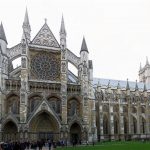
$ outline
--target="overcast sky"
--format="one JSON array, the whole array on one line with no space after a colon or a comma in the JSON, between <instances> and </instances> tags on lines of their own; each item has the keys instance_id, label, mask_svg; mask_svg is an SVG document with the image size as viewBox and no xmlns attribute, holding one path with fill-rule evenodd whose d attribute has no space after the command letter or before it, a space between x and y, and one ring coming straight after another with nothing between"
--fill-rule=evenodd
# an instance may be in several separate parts
<instances>
[{"instance_id":1,"label":"overcast sky","mask_svg":"<svg viewBox=\"0 0 150 150\"><path fill-rule=\"evenodd\" d=\"M22 33L22 25L25 13L26 6L27 6L31 28L31 36L33 40L33 38L42 26L44 23L44 18L47 18L47 22L50 28L58 41L59 43L59 35L60 25L62 13L63 13L66 28L67 32L67 47L77 55L79 56L79 53L83 36L84 34L89 52L89 58L93 60L94 77L114 79L121 80L126 80L128 77L130 81L134 81L138 78L138 74L140 63L141 62L144 67L146 60L146 56L150 57L150 0L0 0L0 20L3 24L7 38L9 48L15 45L20 42Z\"/></svg>"}]
</instances>

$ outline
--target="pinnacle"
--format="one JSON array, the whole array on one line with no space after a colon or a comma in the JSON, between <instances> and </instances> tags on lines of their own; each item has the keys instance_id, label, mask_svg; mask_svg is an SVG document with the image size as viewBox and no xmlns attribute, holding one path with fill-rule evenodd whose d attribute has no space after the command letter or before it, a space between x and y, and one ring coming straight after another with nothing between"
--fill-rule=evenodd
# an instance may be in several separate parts
<instances>
[{"instance_id":1,"label":"pinnacle","mask_svg":"<svg viewBox=\"0 0 150 150\"><path fill-rule=\"evenodd\" d=\"M83 50L84 51L88 52L88 50L85 39L83 36L82 46L81 47L80 54Z\"/></svg>"},{"instance_id":2,"label":"pinnacle","mask_svg":"<svg viewBox=\"0 0 150 150\"><path fill-rule=\"evenodd\" d=\"M60 31L60 35L61 33L66 34L65 26L64 21L63 15L62 14L61 26Z\"/></svg>"},{"instance_id":3,"label":"pinnacle","mask_svg":"<svg viewBox=\"0 0 150 150\"><path fill-rule=\"evenodd\" d=\"M127 78L126 90L130 90L128 79Z\"/></svg>"},{"instance_id":4,"label":"pinnacle","mask_svg":"<svg viewBox=\"0 0 150 150\"><path fill-rule=\"evenodd\" d=\"M136 79L135 90L136 92L138 90L138 86L137 81Z\"/></svg>"},{"instance_id":5,"label":"pinnacle","mask_svg":"<svg viewBox=\"0 0 150 150\"><path fill-rule=\"evenodd\" d=\"M120 89L120 81L118 81L117 89Z\"/></svg>"},{"instance_id":6,"label":"pinnacle","mask_svg":"<svg viewBox=\"0 0 150 150\"><path fill-rule=\"evenodd\" d=\"M29 26L29 20L27 8L26 9L24 20L24 23L22 24L28 24Z\"/></svg>"}]
</instances>

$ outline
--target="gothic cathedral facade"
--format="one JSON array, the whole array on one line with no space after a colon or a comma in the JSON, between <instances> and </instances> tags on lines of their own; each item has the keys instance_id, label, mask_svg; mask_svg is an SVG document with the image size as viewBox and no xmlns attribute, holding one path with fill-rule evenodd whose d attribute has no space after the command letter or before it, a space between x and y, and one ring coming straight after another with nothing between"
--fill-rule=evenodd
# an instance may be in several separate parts
<instances>
[{"instance_id":1,"label":"gothic cathedral facade","mask_svg":"<svg viewBox=\"0 0 150 150\"><path fill-rule=\"evenodd\" d=\"M23 26L22 38L20 43L11 48L7 48L7 41L2 23L0 26L0 139L5 141L8 140L31 140L48 139L59 140L64 139L70 142L75 141L90 142L100 140L106 140L110 139L114 140L141 137L148 137L150 130L150 94L146 88L147 84L127 81L117 82L113 80L109 80L93 78L93 67L92 60L89 60L89 52L84 37L83 39L80 52L80 57L76 56L73 52L68 49L66 45L66 31L63 16L62 18L60 30L60 42L57 41L49 27L46 21L35 37L31 41L31 29L27 9L26 11ZM74 75L68 68L68 63L71 63L78 71L78 75ZM17 58L21 58L21 65L14 68L13 61Z\"/></svg>"}]
</instances>

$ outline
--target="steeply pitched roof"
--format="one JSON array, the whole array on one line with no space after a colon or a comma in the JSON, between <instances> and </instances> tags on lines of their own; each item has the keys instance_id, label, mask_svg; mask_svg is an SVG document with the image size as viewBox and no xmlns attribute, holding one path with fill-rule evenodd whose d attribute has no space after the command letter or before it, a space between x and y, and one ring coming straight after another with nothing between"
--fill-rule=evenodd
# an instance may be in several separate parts
<instances>
[{"instance_id":1,"label":"steeply pitched roof","mask_svg":"<svg viewBox=\"0 0 150 150\"><path fill-rule=\"evenodd\" d=\"M2 22L1 21L0 30L0 39L4 40L7 44L7 41L4 30Z\"/></svg>"},{"instance_id":2,"label":"steeply pitched roof","mask_svg":"<svg viewBox=\"0 0 150 150\"><path fill-rule=\"evenodd\" d=\"M46 22L45 23L37 34L34 38L31 43L37 45L51 47L59 48L60 47L57 41L52 32L48 26Z\"/></svg>"},{"instance_id":3,"label":"steeply pitched roof","mask_svg":"<svg viewBox=\"0 0 150 150\"><path fill-rule=\"evenodd\" d=\"M84 51L88 52L88 50L85 39L83 36L82 46L81 47L80 54L83 50Z\"/></svg>"}]
</instances>

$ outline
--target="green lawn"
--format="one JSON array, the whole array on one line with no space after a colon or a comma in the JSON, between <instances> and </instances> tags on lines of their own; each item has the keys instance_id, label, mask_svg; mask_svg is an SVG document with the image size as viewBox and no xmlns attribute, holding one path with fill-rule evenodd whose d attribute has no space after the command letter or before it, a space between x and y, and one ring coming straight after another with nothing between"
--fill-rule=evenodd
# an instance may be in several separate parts
<instances>
[{"instance_id":1,"label":"green lawn","mask_svg":"<svg viewBox=\"0 0 150 150\"><path fill-rule=\"evenodd\" d=\"M143 142L145 143L141 142L108 142L106 143L101 143L101 144L99 143L94 146L88 145L90 146L79 146L73 147L61 148L57 148L57 150L150 150L150 142Z\"/></svg>"}]
</instances>

